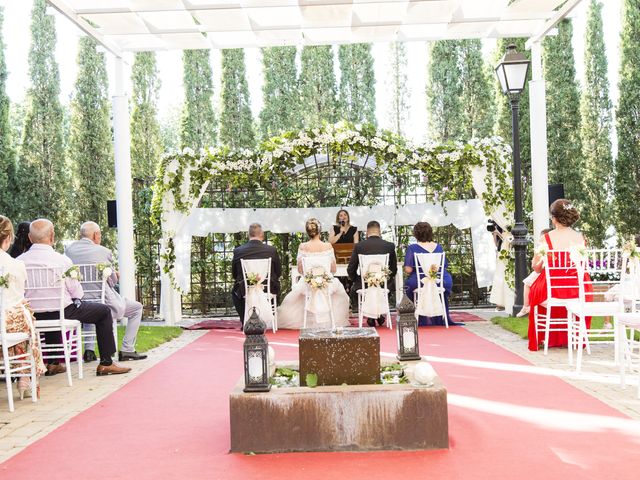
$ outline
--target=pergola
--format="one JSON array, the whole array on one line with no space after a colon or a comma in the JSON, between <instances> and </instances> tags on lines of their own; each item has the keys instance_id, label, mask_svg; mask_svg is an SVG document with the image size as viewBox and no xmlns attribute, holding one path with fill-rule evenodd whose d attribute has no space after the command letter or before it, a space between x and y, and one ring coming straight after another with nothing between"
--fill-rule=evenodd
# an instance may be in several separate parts
<instances>
[{"instance_id":1,"label":"pergola","mask_svg":"<svg viewBox=\"0 0 640 480\"><path fill-rule=\"evenodd\" d=\"M113 99L115 170L118 225L118 245L121 291L128 298L135 298L135 274L129 117L123 74L123 55L128 52L195 49L215 49L293 45L309 45L399 41L421 41L478 38L525 37L527 49L531 49L532 79L529 84L534 235L548 225L548 194L545 85L542 72L541 40L579 4L580 0L234 0L49 0L49 4L73 22L115 56L115 93Z\"/></svg>"}]
</instances>

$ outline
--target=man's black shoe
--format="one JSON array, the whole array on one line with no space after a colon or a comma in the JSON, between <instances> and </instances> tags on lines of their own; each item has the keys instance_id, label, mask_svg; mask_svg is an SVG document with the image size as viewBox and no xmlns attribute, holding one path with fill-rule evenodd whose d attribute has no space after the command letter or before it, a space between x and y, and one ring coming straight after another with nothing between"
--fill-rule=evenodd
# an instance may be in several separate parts
<instances>
[{"instance_id":1,"label":"man's black shoe","mask_svg":"<svg viewBox=\"0 0 640 480\"><path fill-rule=\"evenodd\" d=\"M140 354L134 351L135 352L126 352L120 351L118 355L119 361L121 362L131 360L142 360L147 358L147 355L143 354Z\"/></svg>"},{"instance_id":2,"label":"man's black shoe","mask_svg":"<svg viewBox=\"0 0 640 480\"><path fill-rule=\"evenodd\" d=\"M86 363L92 362L97 360L97 358L94 351L92 350L85 350L84 354L83 355L83 361Z\"/></svg>"},{"instance_id":3,"label":"man's black shoe","mask_svg":"<svg viewBox=\"0 0 640 480\"><path fill-rule=\"evenodd\" d=\"M375 320L370 318L367 318L367 324L371 327L375 327Z\"/></svg>"},{"instance_id":4,"label":"man's black shoe","mask_svg":"<svg viewBox=\"0 0 640 480\"><path fill-rule=\"evenodd\" d=\"M377 321L379 326L383 326L384 325L386 320L385 316L382 316L377 319Z\"/></svg>"}]
</instances>

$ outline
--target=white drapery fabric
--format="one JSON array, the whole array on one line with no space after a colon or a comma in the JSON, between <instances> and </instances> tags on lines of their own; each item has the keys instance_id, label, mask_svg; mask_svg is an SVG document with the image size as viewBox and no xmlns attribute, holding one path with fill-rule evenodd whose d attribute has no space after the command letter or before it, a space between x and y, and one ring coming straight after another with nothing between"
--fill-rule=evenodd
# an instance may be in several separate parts
<instances>
[{"instance_id":1,"label":"white drapery fabric","mask_svg":"<svg viewBox=\"0 0 640 480\"><path fill-rule=\"evenodd\" d=\"M174 241L175 255L175 281L184 292L189 291L191 266L191 240L193 236L205 236L211 233L233 233L245 231L252 222L260 223L265 231L276 233L291 233L304 232L305 220L313 216L320 220L325 231L333 225L338 207L318 208L275 208L271 209L235 208L194 208L189 216L178 213L173 213L165 216L163 227L175 231ZM383 229L426 221L435 227L452 225L460 229L471 229L474 258L478 287L491 286L496 266L496 258L492 235L486 229L486 215L481 201L477 199L444 202L444 205L434 204L416 204L400 206L388 205L347 207L353 224L364 230L367 223L372 220L378 221ZM169 325L181 320L181 307L180 296L172 286L167 275L161 276L161 315Z\"/></svg>"}]
</instances>

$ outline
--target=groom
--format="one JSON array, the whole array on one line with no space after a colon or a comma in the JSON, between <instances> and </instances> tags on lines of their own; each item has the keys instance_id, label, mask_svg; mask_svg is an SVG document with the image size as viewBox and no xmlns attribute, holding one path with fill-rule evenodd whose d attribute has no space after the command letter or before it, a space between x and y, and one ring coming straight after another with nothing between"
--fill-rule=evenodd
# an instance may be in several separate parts
<instances>
[{"instance_id":1,"label":"groom","mask_svg":"<svg viewBox=\"0 0 640 480\"><path fill-rule=\"evenodd\" d=\"M390 276L387 280L387 285L394 285L394 278L397 272L397 261L395 249L395 245L391 242L383 240L380 235L381 233L380 224L376 221L370 221L367 225L366 240L360 242L355 245L347 269L348 277L353 283L350 293L352 305L358 306L358 299L357 290L362 288L362 279L358 272L359 262L359 254L369 255L372 254L389 254L389 264ZM368 325L373 327L375 324L375 319L367 319ZM378 320L379 325L383 325L385 321L384 317L380 317Z\"/></svg>"},{"instance_id":2,"label":"groom","mask_svg":"<svg viewBox=\"0 0 640 480\"><path fill-rule=\"evenodd\" d=\"M243 245L239 246L234 249L232 264L232 274L234 281L234 286L232 292L233 303L240 318L242 327L244 323L245 297L246 293L245 290L241 260L258 259L262 259L271 258L270 287L271 293L279 294L280 289L281 264L275 247L268 245L264 243L264 233L260 224L254 223L249 226L249 241Z\"/></svg>"}]
</instances>

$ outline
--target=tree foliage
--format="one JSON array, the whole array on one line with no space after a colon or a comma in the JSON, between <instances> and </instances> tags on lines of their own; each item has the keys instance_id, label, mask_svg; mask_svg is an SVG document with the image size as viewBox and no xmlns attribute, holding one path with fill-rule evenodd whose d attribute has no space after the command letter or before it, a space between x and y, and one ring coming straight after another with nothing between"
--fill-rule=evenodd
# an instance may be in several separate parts
<instances>
[{"instance_id":1,"label":"tree foliage","mask_svg":"<svg viewBox=\"0 0 640 480\"><path fill-rule=\"evenodd\" d=\"M336 121L338 113L336 79L334 71L334 56L332 47L328 45L303 47L301 55L301 72L300 77L301 103L304 107L302 115L303 126L314 127L326 122L332 123Z\"/></svg>"},{"instance_id":2,"label":"tree foliage","mask_svg":"<svg viewBox=\"0 0 640 480\"><path fill-rule=\"evenodd\" d=\"M543 66L547 92L551 92L546 97L549 183L560 183L564 185L566 197L575 201L580 208L584 205L581 179L584 171L584 165L582 158L580 135L580 100L576 75L572 42L572 20L564 19L558 25L558 35L546 37L543 43Z\"/></svg>"},{"instance_id":3,"label":"tree foliage","mask_svg":"<svg viewBox=\"0 0 640 480\"><path fill-rule=\"evenodd\" d=\"M615 193L616 220L618 233L623 236L627 236L640 233L640 213L638 209L638 200L640 196L640 129L638 128L640 116L640 71L638 67L640 63L640 45L637 40L640 36L640 0L624 0L623 7L622 32L620 45L621 59L619 79L619 100L616 117L617 121L618 153L616 162Z\"/></svg>"},{"instance_id":4,"label":"tree foliage","mask_svg":"<svg viewBox=\"0 0 640 480\"><path fill-rule=\"evenodd\" d=\"M4 19L4 9L0 6L0 193L0 213L14 219L16 212L16 206L13 185L14 187L16 163L15 153L12 136L12 130L10 120L10 102L6 92L6 82L8 74L5 61L4 54L5 47L3 39L2 30Z\"/></svg>"},{"instance_id":5,"label":"tree foliage","mask_svg":"<svg viewBox=\"0 0 640 480\"><path fill-rule=\"evenodd\" d=\"M611 104L607 74L607 61L604 42L602 18L602 4L595 0L590 1L585 36L584 66L585 64L584 85L581 98L581 136L584 171L583 183L584 203L581 213L584 231L591 244L601 247L606 237L606 231L613 222L613 209L610 202L613 184L613 165L611 149Z\"/></svg>"},{"instance_id":6,"label":"tree foliage","mask_svg":"<svg viewBox=\"0 0 640 480\"><path fill-rule=\"evenodd\" d=\"M160 127L157 117L157 104L160 85L156 63L156 57L154 52L137 52L135 57L132 69L132 95L131 102L132 106L131 123L131 147L132 175L137 178L146 178L154 175L163 150Z\"/></svg>"},{"instance_id":7,"label":"tree foliage","mask_svg":"<svg viewBox=\"0 0 640 480\"><path fill-rule=\"evenodd\" d=\"M27 107L22 135L21 155L18 170L19 188L22 193L20 197L21 219L30 220L39 217L46 217L53 221L60 239L70 228L69 196L71 191L70 172L66 162L63 146L63 112L59 101L60 87L58 66L54 57L56 40L54 16L46 15L46 0L34 0L32 12L31 35L31 43L28 60L31 84L27 94Z\"/></svg>"},{"instance_id":8,"label":"tree foliage","mask_svg":"<svg viewBox=\"0 0 640 480\"><path fill-rule=\"evenodd\" d=\"M79 42L78 61L78 74L75 85L71 105L71 126L69 156L74 174L75 190L74 203L78 219L82 222L90 220L96 222L104 228L106 224L106 200L114 196L114 161L111 137L110 110L105 54L98 52L95 40L90 37L82 37Z\"/></svg>"},{"instance_id":9,"label":"tree foliage","mask_svg":"<svg viewBox=\"0 0 640 480\"><path fill-rule=\"evenodd\" d=\"M462 117L463 121L462 128L462 139L467 140L486 137L492 135L495 111L493 91L491 85L491 73L484 62L482 54L482 42L477 39L458 41L459 57L459 63L461 67L462 93Z\"/></svg>"},{"instance_id":10,"label":"tree foliage","mask_svg":"<svg viewBox=\"0 0 640 480\"><path fill-rule=\"evenodd\" d=\"M341 75L339 94L339 102L342 120L355 123L365 123L376 125L375 106L376 106L374 60L371 51L371 44L360 43L358 44L348 44L340 45L338 49L339 64Z\"/></svg>"},{"instance_id":11,"label":"tree foliage","mask_svg":"<svg viewBox=\"0 0 640 480\"><path fill-rule=\"evenodd\" d=\"M251 107L250 97L246 75L245 56L243 49L227 49L222 51L221 102L220 125L220 143L233 148L252 148L255 144L255 137Z\"/></svg>"},{"instance_id":12,"label":"tree foliage","mask_svg":"<svg viewBox=\"0 0 640 480\"><path fill-rule=\"evenodd\" d=\"M259 116L260 120L260 136L264 139L278 134L283 131L290 131L301 127L301 111L299 85L296 63L297 48L293 46L262 48L262 57L264 81L262 89L264 104Z\"/></svg>"},{"instance_id":13,"label":"tree foliage","mask_svg":"<svg viewBox=\"0 0 640 480\"><path fill-rule=\"evenodd\" d=\"M388 119L392 127L390 129L399 135L403 135L403 130L404 126L409 119L409 99L410 93L408 83L408 69L406 44L403 42L391 42L389 49L390 56L389 67L386 82L387 91L391 93L387 113Z\"/></svg>"},{"instance_id":14,"label":"tree foliage","mask_svg":"<svg viewBox=\"0 0 640 480\"><path fill-rule=\"evenodd\" d=\"M439 142L463 139L463 106L461 102L461 98L463 91L462 74L459 55L458 40L443 40L430 43L426 90L429 127L429 137L432 141Z\"/></svg>"},{"instance_id":15,"label":"tree foliage","mask_svg":"<svg viewBox=\"0 0 640 480\"><path fill-rule=\"evenodd\" d=\"M182 147L188 147L196 149L207 147L214 144L216 139L216 121L212 101L213 94L212 71L210 61L210 51L204 50L185 50L183 54L183 82L185 93L180 133L180 142Z\"/></svg>"}]
</instances>

